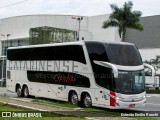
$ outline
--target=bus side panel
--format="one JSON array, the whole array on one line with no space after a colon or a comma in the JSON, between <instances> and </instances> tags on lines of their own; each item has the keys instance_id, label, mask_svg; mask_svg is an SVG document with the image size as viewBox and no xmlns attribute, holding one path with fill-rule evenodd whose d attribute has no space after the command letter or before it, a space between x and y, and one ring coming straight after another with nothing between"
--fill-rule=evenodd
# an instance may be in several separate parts
<instances>
[{"instance_id":1,"label":"bus side panel","mask_svg":"<svg viewBox=\"0 0 160 120\"><path fill-rule=\"evenodd\" d=\"M38 83L32 82L28 82L27 85L29 90L29 94L33 96L38 96Z\"/></svg>"},{"instance_id":2,"label":"bus side panel","mask_svg":"<svg viewBox=\"0 0 160 120\"><path fill-rule=\"evenodd\" d=\"M52 84L48 84L47 87L47 98L56 99L57 99L57 85Z\"/></svg>"}]
</instances>

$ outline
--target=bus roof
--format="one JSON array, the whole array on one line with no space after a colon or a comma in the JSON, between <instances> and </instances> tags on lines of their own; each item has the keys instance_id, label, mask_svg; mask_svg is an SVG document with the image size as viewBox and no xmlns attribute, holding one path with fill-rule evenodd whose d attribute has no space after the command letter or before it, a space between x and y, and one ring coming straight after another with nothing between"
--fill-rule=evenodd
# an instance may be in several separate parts
<instances>
[{"instance_id":1,"label":"bus roof","mask_svg":"<svg viewBox=\"0 0 160 120\"><path fill-rule=\"evenodd\" d=\"M112 41L97 41L99 40L95 41L96 40L92 41L83 41L86 42L90 43L88 42L95 43L99 43L112 44L116 44L129 45L135 45L133 43L125 42Z\"/></svg>"},{"instance_id":2,"label":"bus roof","mask_svg":"<svg viewBox=\"0 0 160 120\"><path fill-rule=\"evenodd\" d=\"M10 47L7 49L20 49L27 48L42 47L56 46L71 45L84 45L86 43L100 43L105 44L103 43L108 44L115 44L130 45L135 45L133 43L123 42L118 42L114 41L116 42L111 41L107 42L108 41L100 41L96 40L98 41L95 40L93 41L83 41L69 42L59 43L45 44L31 45L24 46Z\"/></svg>"}]
</instances>

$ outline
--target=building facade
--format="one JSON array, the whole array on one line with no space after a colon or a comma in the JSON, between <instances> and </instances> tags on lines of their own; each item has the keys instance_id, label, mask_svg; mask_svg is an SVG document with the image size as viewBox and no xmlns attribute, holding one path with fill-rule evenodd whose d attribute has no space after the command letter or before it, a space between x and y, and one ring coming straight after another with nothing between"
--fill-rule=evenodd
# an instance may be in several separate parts
<instances>
[{"instance_id":1,"label":"building facade","mask_svg":"<svg viewBox=\"0 0 160 120\"><path fill-rule=\"evenodd\" d=\"M141 24L143 25L144 29L145 30L141 32L131 29L127 30L126 37L127 42L130 42L136 44L136 45L140 50L142 57L143 61L147 60L150 61L151 59L155 59L156 56L160 55L160 21L159 23L160 19L160 15L156 15L158 16L152 16L144 17L140 18Z\"/></svg>"},{"instance_id":2,"label":"building facade","mask_svg":"<svg viewBox=\"0 0 160 120\"><path fill-rule=\"evenodd\" d=\"M76 19L72 19L73 16L69 15L29 15L25 16L21 16L6 18L1 20L0 23L0 34L1 32L0 40L1 38L0 47L1 51L0 52L0 56L3 56L5 51L5 48L12 46L16 46L29 45L30 31L31 29L36 28L48 27L60 29L64 29L72 31L79 31L79 21ZM93 16L91 17L83 16L83 20L81 20L80 25L79 40L97 40L116 41L120 41L116 28L102 29L102 25L103 21L107 20L109 16L110 15L101 15L97 16Z\"/></svg>"},{"instance_id":3,"label":"building facade","mask_svg":"<svg viewBox=\"0 0 160 120\"><path fill-rule=\"evenodd\" d=\"M104 21L106 21L109 17L109 15L105 14L106 15L90 16L83 16L83 20L79 21L76 19L72 19L76 17L80 17L82 16L64 15L31 15L19 16L2 19L0 22L0 52L1 60L6 54L6 48L12 46L12 47L19 46L34 44L36 44L34 40L40 41L41 39L41 43L48 43L63 42L76 41L78 36L80 41L81 40L93 40L116 41L120 41L119 35L118 33L118 29L114 27L106 29L102 29L102 25ZM144 26L144 30L145 31L141 32L134 30L128 29L126 35L126 42L130 42L136 44L136 45L140 50L140 52L142 56L143 61L146 60L154 59L156 55L160 55L160 16L150 16L148 17L142 17L140 20L143 26ZM80 29L79 27L80 24ZM50 32L45 32L48 31Z\"/></svg>"}]
</instances>

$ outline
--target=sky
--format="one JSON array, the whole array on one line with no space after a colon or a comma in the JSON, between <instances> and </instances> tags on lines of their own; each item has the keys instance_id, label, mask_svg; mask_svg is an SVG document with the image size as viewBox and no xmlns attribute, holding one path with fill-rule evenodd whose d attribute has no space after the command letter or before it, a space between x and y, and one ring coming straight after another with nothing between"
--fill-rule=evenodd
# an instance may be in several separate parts
<instances>
[{"instance_id":1,"label":"sky","mask_svg":"<svg viewBox=\"0 0 160 120\"><path fill-rule=\"evenodd\" d=\"M111 13L110 4L116 3L118 6L122 6L127 0L0 0L0 19L6 18L9 17L25 15L45 14L51 14L70 15L89 16L99 15L104 14L109 14ZM142 12L142 16L147 16L160 15L160 0L132 0L133 4L133 10L138 10Z\"/></svg>"}]
</instances>

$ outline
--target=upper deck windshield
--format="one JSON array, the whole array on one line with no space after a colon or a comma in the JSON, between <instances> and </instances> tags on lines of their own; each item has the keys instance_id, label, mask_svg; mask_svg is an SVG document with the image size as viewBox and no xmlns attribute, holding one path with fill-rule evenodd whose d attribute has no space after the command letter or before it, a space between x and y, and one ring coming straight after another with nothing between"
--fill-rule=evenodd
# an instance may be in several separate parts
<instances>
[{"instance_id":1,"label":"upper deck windshield","mask_svg":"<svg viewBox=\"0 0 160 120\"><path fill-rule=\"evenodd\" d=\"M105 44L108 57L110 63L111 62L113 64L127 66L135 66L142 65L142 62L140 54L136 47L134 45L130 45L116 44Z\"/></svg>"}]
</instances>

